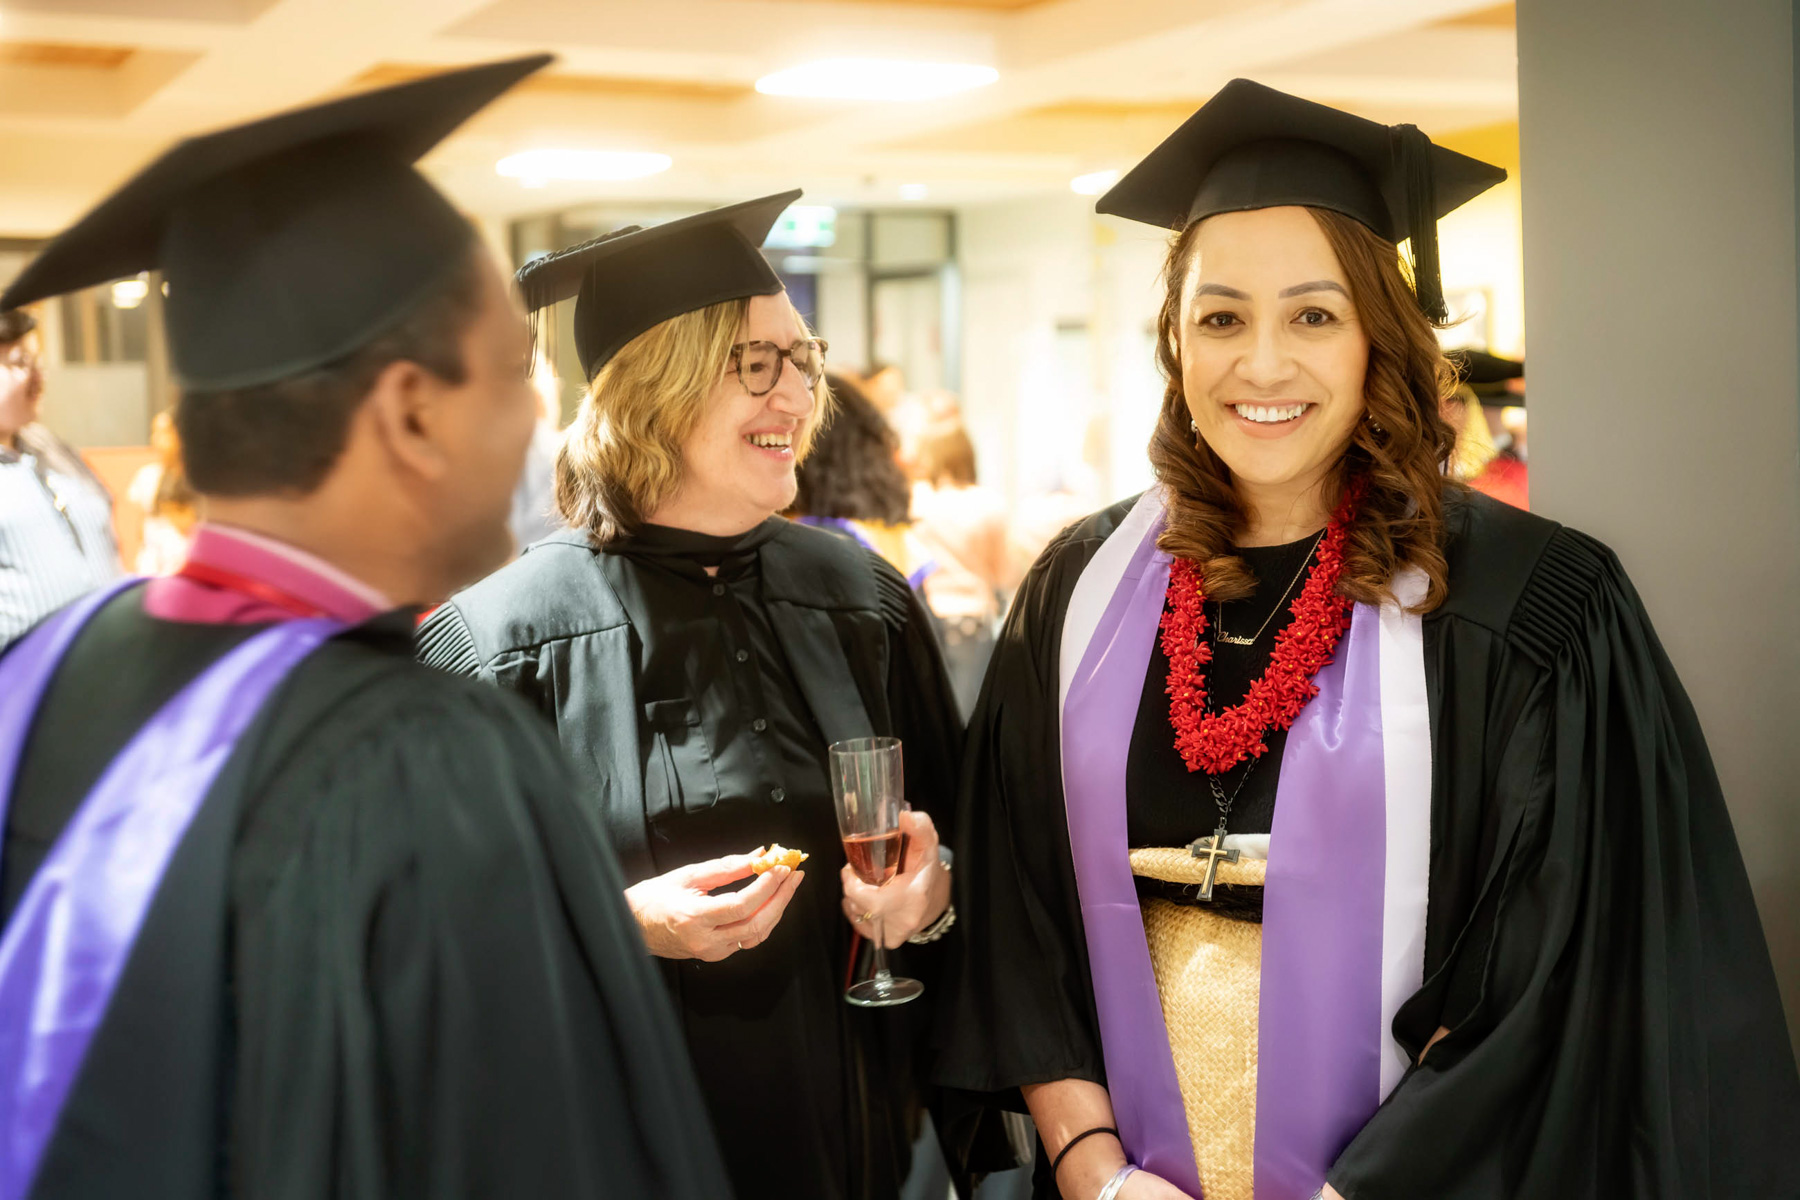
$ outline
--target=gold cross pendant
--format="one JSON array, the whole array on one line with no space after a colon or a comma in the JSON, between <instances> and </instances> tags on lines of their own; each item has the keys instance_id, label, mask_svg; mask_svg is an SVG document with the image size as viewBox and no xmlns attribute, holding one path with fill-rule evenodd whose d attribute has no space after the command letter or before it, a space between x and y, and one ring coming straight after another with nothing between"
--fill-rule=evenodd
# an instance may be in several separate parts
<instances>
[{"instance_id":1,"label":"gold cross pendant","mask_svg":"<svg viewBox=\"0 0 1800 1200\"><path fill-rule=\"evenodd\" d=\"M1207 859L1204 879L1199 888L1198 899L1208 901L1212 900L1217 867L1220 860L1233 864L1238 862L1240 853L1238 849L1225 850L1222 845L1226 835L1223 819L1213 835L1198 839L1187 847L1194 857Z\"/></svg>"}]
</instances>

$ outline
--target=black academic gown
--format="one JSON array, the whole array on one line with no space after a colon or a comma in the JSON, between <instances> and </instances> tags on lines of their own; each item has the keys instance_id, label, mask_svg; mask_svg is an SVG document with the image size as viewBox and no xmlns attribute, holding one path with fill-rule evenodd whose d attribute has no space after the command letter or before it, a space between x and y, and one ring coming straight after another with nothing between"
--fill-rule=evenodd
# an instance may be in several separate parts
<instances>
[{"instance_id":1,"label":"black academic gown","mask_svg":"<svg viewBox=\"0 0 1800 1200\"><path fill-rule=\"evenodd\" d=\"M635 925L619 899L620 873L608 847L571 801L575 785L548 729L513 699L415 664L409 613L395 613L354 629L318 650L291 673L240 742L173 858L45 1156L32 1196L65 1200L130 1196L340 1198L541 1196L711 1200L728 1192L686 1057ZM177 624L147 617L137 591L111 602L80 636L49 687L25 753L7 822L1 883L6 917L69 815L116 752L166 699L259 627Z\"/></svg>"},{"instance_id":2,"label":"black academic gown","mask_svg":"<svg viewBox=\"0 0 1800 1200\"><path fill-rule=\"evenodd\" d=\"M1500 1200L1504 1198L1711 1200L1797 1194L1800 1084L1752 894L1697 720L1617 559L1594 539L1481 496L1456 496L1448 514L1449 601L1422 622L1433 750L1432 844L1423 987L1396 1015L1396 1037L1416 1057L1440 1025L1452 1031L1408 1074L1338 1160L1328 1179L1349 1200ZM1062 797L1056 694L1062 620L1078 575L1126 513L1128 502L1077 523L1047 549L1027 579L1008 622L971 728L959 832L957 983L943 1023L939 1082L1017 1106L1019 1085L1069 1078L1105 1082ZM1057 1195L1041 1170L1037 1196Z\"/></svg>"},{"instance_id":3,"label":"black academic gown","mask_svg":"<svg viewBox=\"0 0 1800 1200\"><path fill-rule=\"evenodd\" d=\"M583 769L586 806L615 843L630 883L688 864L777 842L809 852L806 879L768 941L717 963L664 960L663 967L738 1195L885 1200L899 1193L917 1120L942 945L896 951L893 969L926 981L925 999L896 1009L860 1010L843 1002L852 932L840 909L842 853L826 768L828 742L880 733L904 740L907 796L945 831L952 826L961 732L928 619L894 568L854 543L777 518L736 539L654 528L600 553L574 532L554 536L436 612L419 633L424 661L481 676L523 696L554 720L565 748Z\"/></svg>"}]
</instances>

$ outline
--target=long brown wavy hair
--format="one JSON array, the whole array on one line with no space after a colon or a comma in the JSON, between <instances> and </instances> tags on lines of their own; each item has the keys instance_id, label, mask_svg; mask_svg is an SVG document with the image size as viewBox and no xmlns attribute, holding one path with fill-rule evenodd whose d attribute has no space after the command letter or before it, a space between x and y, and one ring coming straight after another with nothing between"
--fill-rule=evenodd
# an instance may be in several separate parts
<instances>
[{"instance_id":1,"label":"long brown wavy hair","mask_svg":"<svg viewBox=\"0 0 1800 1200\"><path fill-rule=\"evenodd\" d=\"M1442 547L1444 494L1450 487L1443 470L1455 444L1455 432L1440 413L1440 401L1454 390L1455 378L1439 347L1431 320L1420 310L1398 248L1357 221L1329 210L1310 208L1344 270L1369 349L1364 391L1368 418L1358 422L1322 500L1333 511L1352 482L1362 481L1363 496L1346 543L1345 563L1338 590L1357 602L1380 604L1393 600L1390 584L1398 568L1409 565L1422 570L1429 584L1418 611L1439 607L1447 594L1447 568ZM1197 242L1198 221L1173 239L1164 267L1165 300L1158 318L1158 361L1167 382L1161 412L1149 446L1149 460L1167 495L1168 521L1158 544L1168 553L1200 563L1209 598L1234 601L1253 594L1256 581L1232 547L1248 519L1225 462L1191 430L1179 356L1182 290Z\"/></svg>"}]
</instances>

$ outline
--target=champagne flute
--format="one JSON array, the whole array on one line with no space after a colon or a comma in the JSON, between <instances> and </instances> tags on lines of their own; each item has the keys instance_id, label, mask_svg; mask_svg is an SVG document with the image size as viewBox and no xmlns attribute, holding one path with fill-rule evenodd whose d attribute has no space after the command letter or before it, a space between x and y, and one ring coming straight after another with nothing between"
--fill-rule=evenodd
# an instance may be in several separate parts
<instances>
[{"instance_id":1,"label":"champagne flute","mask_svg":"<svg viewBox=\"0 0 1800 1200\"><path fill-rule=\"evenodd\" d=\"M838 823L848 862L859 878L871 886L884 886L900 869L905 840L899 826L899 813L905 808L901 741L891 737L873 737L833 743L828 748ZM867 1007L883 1007L909 1002L924 992L922 982L889 973L880 916L873 920L874 973L871 977L850 987L844 996L849 1003Z\"/></svg>"}]
</instances>

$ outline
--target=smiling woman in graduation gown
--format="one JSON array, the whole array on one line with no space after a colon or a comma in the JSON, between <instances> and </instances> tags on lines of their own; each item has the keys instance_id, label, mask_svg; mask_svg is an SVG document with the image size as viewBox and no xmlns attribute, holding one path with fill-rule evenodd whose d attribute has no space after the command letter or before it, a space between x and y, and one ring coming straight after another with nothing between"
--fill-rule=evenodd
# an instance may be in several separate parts
<instances>
[{"instance_id":1,"label":"smiling woman in graduation gown","mask_svg":"<svg viewBox=\"0 0 1800 1200\"><path fill-rule=\"evenodd\" d=\"M1744 1197L1792 1192L1800 1086L1751 892L1698 721L1619 562L1594 539L1436 479L1452 440L1436 408L1448 379L1419 310L1441 320L1434 261L1420 259L1414 312L1391 243L1431 247L1435 218L1499 176L1423 140L1238 80L1122 181L1100 209L1176 229L1162 333L1171 383L1154 447L1160 486L1070 527L1037 561L1006 624L970 733L959 844L957 978L938 1081L1016 1107L1023 1089L1051 1157L1087 1130L1056 1176L1039 1166L1039 1197L1164 1196L1473 1200L1513 1197ZM1190 520L1222 509L1202 570L1205 668L1211 711L1243 700L1302 611L1339 639L1284 725L1260 725L1264 750L1225 760L1178 736L1170 695L1178 561L1201 543ZM1330 569L1353 575L1357 524L1380 520L1399 553L1390 596L1364 594L1337 624L1335 593L1307 600L1310 580ZM1317 507L1284 505L1306 460L1320 464ZM1199 899L1215 827L1237 862L1218 866L1212 900ZM1207 922L1176 963L1168 950L1191 909ZM1347 360L1360 387L1333 390L1330 371ZM1359 328L1369 340L1366 377L1349 340ZM1436 189L1386 176L1397 164Z\"/></svg>"},{"instance_id":2,"label":"smiling woman in graduation gown","mask_svg":"<svg viewBox=\"0 0 1800 1200\"><path fill-rule=\"evenodd\" d=\"M953 919L932 821L949 824L962 735L928 620L897 571L860 545L774 516L793 500L793 465L823 413L822 359L757 247L793 192L582 245L521 272L528 303L576 297L576 344L593 383L558 465L558 502L575 527L531 547L518 562L452 599L420 629L421 658L517 692L550 718L584 775L590 806L617 849L640 922L662 966L738 1193L874 1200L898 1194L915 1132L940 943L903 947L894 969L926 981L925 999L899 1008L863 1010L845 1004L853 937L881 912L890 944L937 938ZM907 794L916 810L907 869L878 894L847 880L826 766L827 743L880 733L903 739ZM749 873L747 852L774 842L811 854L801 873L773 872L735 894L727 889ZM709 917L739 894L749 907Z\"/></svg>"},{"instance_id":3,"label":"smiling woman in graduation gown","mask_svg":"<svg viewBox=\"0 0 1800 1200\"><path fill-rule=\"evenodd\" d=\"M0 1130L0 1196L54 1198L242 1196L288 1200L551 1196L713 1199L729 1193L678 1031L619 889L620 873L549 730L515 699L418 665L411 652L416 609L505 556L508 503L532 419L533 401L519 370L526 325L469 224L411 165L464 119L550 59L538 57L441 73L181 142L52 243L6 294L6 306L157 268L170 280L169 333L189 475L211 508L178 575L96 593L55 615L0 657ZM432 417L400 436L396 407Z\"/></svg>"}]
</instances>

